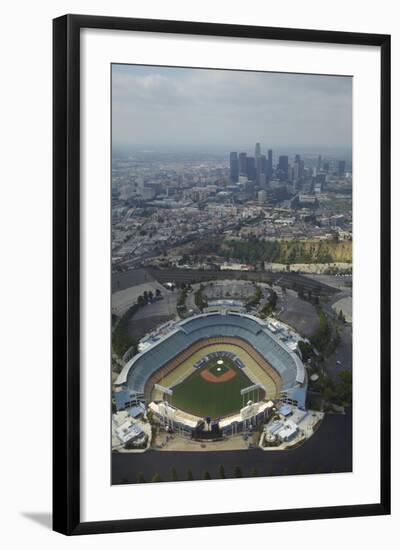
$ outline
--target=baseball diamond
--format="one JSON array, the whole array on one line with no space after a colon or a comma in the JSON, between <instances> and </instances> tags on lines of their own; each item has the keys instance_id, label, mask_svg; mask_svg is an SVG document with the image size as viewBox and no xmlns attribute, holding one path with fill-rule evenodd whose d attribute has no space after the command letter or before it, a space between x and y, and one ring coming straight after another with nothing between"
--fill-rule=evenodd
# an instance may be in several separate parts
<instances>
[{"instance_id":1,"label":"baseball diamond","mask_svg":"<svg viewBox=\"0 0 400 550\"><path fill-rule=\"evenodd\" d=\"M307 379L304 366L298 355L278 340L261 319L248 314L220 312L197 315L176 323L171 331L128 362L118 377L117 383L128 389L132 394L147 402L164 400L166 396L159 389L155 389L155 384L174 390L170 402L173 407L200 416L220 417L240 410L242 406L241 389L256 384L262 389L262 398L275 399L283 396L304 407L307 385Z\"/></svg>"},{"instance_id":2,"label":"baseball diamond","mask_svg":"<svg viewBox=\"0 0 400 550\"><path fill-rule=\"evenodd\" d=\"M242 398L240 394L240 390L250 385L251 381L247 377L232 361L226 371L218 377L209 370L216 366L216 359L212 359L199 369L193 369L187 378L174 387L172 402L175 407L189 412L200 417L204 417L209 416L213 418L220 417L230 414L240 409L242 405Z\"/></svg>"}]
</instances>

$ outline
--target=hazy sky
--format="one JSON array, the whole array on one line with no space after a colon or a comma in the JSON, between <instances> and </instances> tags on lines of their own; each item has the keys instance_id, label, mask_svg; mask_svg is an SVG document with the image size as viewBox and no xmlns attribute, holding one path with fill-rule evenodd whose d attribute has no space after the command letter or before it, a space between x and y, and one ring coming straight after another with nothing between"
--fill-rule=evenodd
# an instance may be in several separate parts
<instances>
[{"instance_id":1,"label":"hazy sky","mask_svg":"<svg viewBox=\"0 0 400 550\"><path fill-rule=\"evenodd\" d=\"M306 148L313 146L346 148L351 147L352 133L352 79L347 77L289 74L139 66L131 65L112 65L112 90L113 144L141 148L178 147L225 148L229 150L236 150L243 146L261 142L264 150L269 147L302 146Z\"/></svg>"}]
</instances>

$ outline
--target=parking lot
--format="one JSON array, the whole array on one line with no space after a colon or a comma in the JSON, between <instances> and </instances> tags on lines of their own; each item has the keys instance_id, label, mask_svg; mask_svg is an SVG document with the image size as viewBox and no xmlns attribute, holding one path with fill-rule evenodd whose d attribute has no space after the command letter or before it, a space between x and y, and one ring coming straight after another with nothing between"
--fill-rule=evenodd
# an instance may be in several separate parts
<instances>
[{"instance_id":1,"label":"parking lot","mask_svg":"<svg viewBox=\"0 0 400 550\"><path fill-rule=\"evenodd\" d=\"M303 336L308 338L317 330L319 323L319 319L316 311L314 305L307 301L298 297L296 292L288 289L286 293L282 293L278 301L277 314L278 318L292 327Z\"/></svg>"}]
</instances>

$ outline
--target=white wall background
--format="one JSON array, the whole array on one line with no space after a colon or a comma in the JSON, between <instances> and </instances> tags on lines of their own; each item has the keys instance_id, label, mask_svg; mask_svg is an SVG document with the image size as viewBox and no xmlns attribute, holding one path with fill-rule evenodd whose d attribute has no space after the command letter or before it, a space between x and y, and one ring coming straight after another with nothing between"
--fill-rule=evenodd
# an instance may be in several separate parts
<instances>
[{"instance_id":1,"label":"white wall background","mask_svg":"<svg viewBox=\"0 0 400 550\"><path fill-rule=\"evenodd\" d=\"M0 499L2 504L0 540L5 548L21 548L31 546L46 548L107 548L114 544L152 547L160 542L166 548L202 548L206 545L228 544L234 550L250 543L271 547L282 544L282 536L299 550L321 545L324 549L350 548L355 545L368 549L382 546L396 536L400 518L399 477L396 465L393 474L393 517L367 518L295 523L67 538L50 531L51 489L51 129L52 97L51 76L51 18L70 13L175 19L381 33L392 33L393 123L393 187L392 204L400 204L398 152L400 148L399 102L400 92L400 44L399 15L396 0L382 0L378 3L355 0L337 0L327 3L320 0L283 0L269 4L263 1L204 0L194 3L176 0L153 0L148 6L144 3L76 0L52 2L46 0L39 2L18 1L7 3L2 12L1 53L2 78L0 92L2 143L0 218L2 229L1 309L2 313L1 383L2 435ZM393 207L393 282L400 278L399 232L400 222ZM400 464L399 407L393 415L393 464ZM393 341L400 331L399 291L393 287ZM393 387L400 387L400 378L394 353L393 362ZM22 401L13 399L17 386L25 397Z\"/></svg>"}]
</instances>

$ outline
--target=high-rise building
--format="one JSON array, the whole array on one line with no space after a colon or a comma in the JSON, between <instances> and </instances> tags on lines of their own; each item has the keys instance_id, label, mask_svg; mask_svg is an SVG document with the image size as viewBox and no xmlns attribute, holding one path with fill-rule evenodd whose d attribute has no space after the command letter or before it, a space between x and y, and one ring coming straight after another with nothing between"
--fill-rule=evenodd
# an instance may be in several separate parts
<instances>
[{"instance_id":1,"label":"high-rise building","mask_svg":"<svg viewBox=\"0 0 400 550\"><path fill-rule=\"evenodd\" d=\"M256 159L256 179L257 185L261 187L266 185L267 177L267 160L265 155L259 155Z\"/></svg>"},{"instance_id":2,"label":"high-rise building","mask_svg":"<svg viewBox=\"0 0 400 550\"><path fill-rule=\"evenodd\" d=\"M265 155L261 155L261 173L262 173L266 175L268 174L268 172L267 159Z\"/></svg>"},{"instance_id":3,"label":"high-rise building","mask_svg":"<svg viewBox=\"0 0 400 550\"><path fill-rule=\"evenodd\" d=\"M300 166L298 162L297 164L296 161L293 166L293 182L297 182L299 178L299 170Z\"/></svg>"},{"instance_id":4,"label":"high-rise building","mask_svg":"<svg viewBox=\"0 0 400 550\"><path fill-rule=\"evenodd\" d=\"M299 165L299 178L301 179L305 177L305 165L304 160L300 160Z\"/></svg>"},{"instance_id":5,"label":"high-rise building","mask_svg":"<svg viewBox=\"0 0 400 550\"><path fill-rule=\"evenodd\" d=\"M272 150L268 150L267 169L267 176L268 180L271 180L273 175L273 154Z\"/></svg>"},{"instance_id":6,"label":"high-rise building","mask_svg":"<svg viewBox=\"0 0 400 550\"><path fill-rule=\"evenodd\" d=\"M265 190L260 190L257 195L258 201L261 205L262 204L266 202L267 194Z\"/></svg>"},{"instance_id":7,"label":"high-rise building","mask_svg":"<svg viewBox=\"0 0 400 550\"><path fill-rule=\"evenodd\" d=\"M261 160L261 148L260 143L257 142L255 146L255 162L256 176L255 180L258 186L260 183L260 179L262 171Z\"/></svg>"},{"instance_id":8,"label":"high-rise building","mask_svg":"<svg viewBox=\"0 0 400 550\"><path fill-rule=\"evenodd\" d=\"M322 159L321 155L318 156L317 171L319 172L321 170L322 164Z\"/></svg>"},{"instance_id":9,"label":"high-rise building","mask_svg":"<svg viewBox=\"0 0 400 550\"><path fill-rule=\"evenodd\" d=\"M156 189L153 187L144 187L142 190L141 195L144 200L151 200L155 198L156 196Z\"/></svg>"},{"instance_id":10,"label":"high-rise building","mask_svg":"<svg viewBox=\"0 0 400 550\"><path fill-rule=\"evenodd\" d=\"M256 181L256 175L257 177L256 168L256 160L259 161L253 157L247 157L246 160L246 164L247 176L249 180Z\"/></svg>"},{"instance_id":11,"label":"high-rise building","mask_svg":"<svg viewBox=\"0 0 400 550\"><path fill-rule=\"evenodd\" d=\"M262 171L262 159L261 155L259 155L255 157L256 178L256 182L258 186L259 185Z\"/></svg>"},{"instance_id":12,"label":"high-rise building","mask_svg":"<svg viewBox=\"0 0 400 550\"><path fill-rule=\"evenodd\" d=\"M326 174L322 173L317 173L315 180L315 185L319 187L321 193L324 190L324 186L326 182Z\"/></svg>"},{"instance_id":13,"label":"high-rise building","mask_svg":"<svg viewBox=\"0 0 400 550\"><path fill-rule=\"evenodd\" d=\"M346 162L344 160L340 160L338 163L338 174L342 176L346 173L345 172Z\"/></svg>"},{"instance_id":14,"label":"high-rise building","mask_svg":"<svg viewBox=\"0 0 400 550\"><path fill-rule=\"evenodd\" d=\"M293 165L292 174L292 180L295 184L303 177L304 165L304 161L302 161L300 156L301 155L297 154L295 156L295 160Z\"/></svg>"},{"instance_id":15,"label":"high-rise building","mask_svg":"<svg viewBox=\"0 0 400 550\"><path fill-rule=\"evenodd\" d=\"M329 162L324 162L323 165L323 169L325 172L329 172L330 168L330 166Z\"/></svg>"},{"instance_id":16,"label":"high-rise building","mask_svg":"<svg viewBox=\"0 0 400 550\"><path fill-rule=\"evenodd\" d=\"M237 152L231 152L230 155L230 180L233 184L238 182L239 172L239 165L238 156Z\"/></svg>"},{"instance_id":17,"label":"high-rise building","mask_svg":"<svg viewBox=\"0 0 400 550\"><path fill-rule=\"evenodd\" d=\"M267 189L267 177L265 173L261 173L260 175L259 182L259 188L264 190Z\"/></svg>"},{"instance_id":18,"label":"high-rise building","mask_svg":"<svg viewBox=\"0 0 400 550\"><path fill-rule=\"evenodd\" d=\"M288 156L286 155L281 155L280 157L279 155L278 169L280 172L280 179L284 181L288 180L288 171L289 167Z\"/></svg>"},{"instance_id":19,"label":"high-rise building","mask_svg":"<svg viewBox=\"0 0 400 550\"><path fill-rule=\"evenodd\" d=\"M240 154L239 152L238 160L239 176L247 176L247 154L243 152L241 152Z\"/></svg>"}]
</instances>

